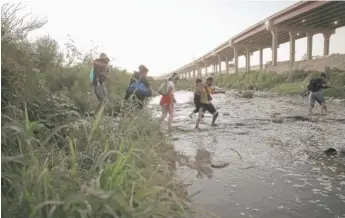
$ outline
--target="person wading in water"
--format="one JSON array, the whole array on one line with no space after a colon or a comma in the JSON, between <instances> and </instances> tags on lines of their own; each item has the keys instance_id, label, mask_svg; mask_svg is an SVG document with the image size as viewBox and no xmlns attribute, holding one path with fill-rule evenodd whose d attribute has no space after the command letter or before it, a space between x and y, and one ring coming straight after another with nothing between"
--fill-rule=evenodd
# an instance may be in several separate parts
<instances>
[{"instance_id":1,"label":"person wading in water","mask_svg":"<svg viewBox=\"0 0 345 218\"><path fill-rule=\"evenodd\" d=\"M159 93L162 94L161 101L160 99L160 103L162 110L162 114L160 120L161 121L163 121L166 117L168 113L169 115L169 119L168 126L170 130L171 128L174 116L174 105L176 102L174 95L175 88L175 84L179 78L177 73L173 73L172 77L168 79L169 80L162 84L161 85Z\"/></svg>"},{"instance_id":2,"label":"person wading in water","mask_svg":"<svg viewBox=\"0 0 345 218\"><path fill-rule=\"evenodd\" d=\"M200 108L200 88L202 85L202 79L198 79L200 78L196 79L195 83L194 100L195 109L189 114L189 117L192 119L193 114L198 113ZM204 115L201 116L204 117ZM204 110L203 112L205 112Z\"/></svg>"},{"instance_id":3,"label":"person wading in water","mask_svg":"<svg viewBox=\"0 0 345 218\"><path fill-rule=\"evenodd\" d=\"M325 73L321 73L319 77L311 79L308 85L306 90L304 91L304 95L307 95L309 92L309 108L308 115L312 115L312 109L314 108L315 102L316 100L321 106L321 115L325 115L327 112L327 108L325 102L324 96L322 90L323 89L328 88L330 87L326 85L327 81L327 77Z\"/></svg>"},{"instance_id":4,"label":"person wading in water","mask_svg":"<svg viewBox=\"0 0 345 218\"><path fill-rule=\"evenodd\" d=\"M99 58L93 61L93 83L94 89L96 96L99 101L99 104L95 112L96 115L100 110L101 106L105 104L107 100L107 90L105 82L109 78L108 71L109 73L108 65L110 61L106 54L105 53L101 53Z\"/></svg>"},{"instance_id":5,"label":"person wading in water","mask_svg":"<svg viewBox=\"0 0 345 218\"><path fill-rule=\"evenodd\" d=\"M201 121L204 114L204 111L207 111L213 115L212 122L211 126L216 126L215 122L218 116L218 113L213 104L211 103L212 99L211 94L224 93L226 92L224 91L217 91L213 88L211 87L213 83L213 79L214 78L210 77L208 79L207 77L206 83L200 86L199 90L197 92L199 93L200 97L200 101L199 116L197 120L195 128L198 129L199 129L199 125Z\"/></svg>"}]
</instances>

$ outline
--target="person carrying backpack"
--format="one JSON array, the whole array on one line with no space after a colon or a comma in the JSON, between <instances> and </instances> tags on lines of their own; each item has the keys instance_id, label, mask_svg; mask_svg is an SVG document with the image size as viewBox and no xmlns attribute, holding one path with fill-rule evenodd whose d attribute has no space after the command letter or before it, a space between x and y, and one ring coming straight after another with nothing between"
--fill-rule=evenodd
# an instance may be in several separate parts
<instances>
[{"instance_id":1,"label":"person carrying backpack","mask_svg":"<svg viewBox=\"0 0 345 218\"><path fill-rule=\"evenodd\" d=\"M152 92L150 88L150 84L147 80L146 76L148 72L148 70L144 65L140 65L139 68L139 72L135 71L130 81L129 85L126 91L125 100L127 101L132 100L129 102L131 102L133 106L139 109L142 109L144 105L144 102L146 98L152 96Z\"/></svg>"},{"instance_id":2,"label":"person carrying backpack","mask_svg":"<svg viewBox=\"0 0 345 218\"><path fill-rule=\"evenodd\" d=\"M218 91L211 87L213 83L213 79L214 78L211 77L207 78L206 83L200 86L199 90L195 91L198 92L200 96L200 101L199 116L196 123L195 129L199 129L199 125L201 121L205 111L208 111L213 116L211 126L216 126L215 122L219 114L218 112L212 103L212 99L211 94L224 93L226 92L220 90Z\"/></svg>"},{"instance_id":3,"label":"person carrying backpack","mask_svg":"<svg viewBox=\"0 0 345 218\"><path fill-rule=\"evenodd\" d=\"M175 84L179 78L177 73L173 73L172 77L162 84L161 85L158 92L162 95L161 98L160 103L162 110L162 114L160 120L161 121L163 121L166 117L168 113L169 115L169 120L168 125L169 129L171 129L174 113L174 105L176 102L174 95L175 88Z\"/></svg>"},{"instance_id":4,"label":"person carrying backpack","mask_svg":"<svg viewBox=\"0 0 345 218\"><path fill-rule=\"evenodd\" d=\"M95 114L97 114L102 105L106 103L107 99L107 90L105 82L109 78L108 71L109 73L108 65L110 61L106 54L105 53L101 53L99 58L93 61L93 73L92 78L90 75L90 79L92 79L92 85L94 86L94 90L97 98L99 100L99 104L96 110Z\"/></svg>"},{"instance_id":5,"label":"person carrying backpack","mask_svg":"<svg viewBox=\"0 0 345 218\"><path fill-rule=\"evenodd\" d=\"M323 89L328 88L330 87L326 85L326 81L327 77L325 73L321 73L319 77L311 79L308 85L306 90L304 91L304 95L307 95L309 92L309 115L313 114L312 113L312 110L316 100L321 106L321 114L325 114L327 112L327 108L325 102L324 96L322 90Z\"/></svg>"}]
</instances>

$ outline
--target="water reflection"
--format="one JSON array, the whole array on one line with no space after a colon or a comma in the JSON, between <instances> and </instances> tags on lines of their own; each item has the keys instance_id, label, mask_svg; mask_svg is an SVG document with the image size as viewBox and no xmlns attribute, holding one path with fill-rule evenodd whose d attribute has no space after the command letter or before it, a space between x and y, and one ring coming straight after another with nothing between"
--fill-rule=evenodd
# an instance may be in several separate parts
<instances>
[{"instance_id":1,"label":"water reflection","mask_svg":"<svg viewBox=\"0 0 345 218\"><path fill-rule=\"evenodd\" d=\"M193 200L200 207L211 210L221 217L228 218L230 213L232 218L241 217L263 217L267 218L286 217L345 217L345 210L343 206L345 202L345 164L341 154L334 156L328 156L323 152L331 147L339 151L345 147L345 123L345 107L329 104L329 115L325 117L316 116L306 117L308 105L306 99L274 96L267 96L256 92L253 99L243 99L230 92L224 95L215 95L213 101L220 114L217 128L210 127L211 117L207 113L205 117L204 131L194 132L195 118L191 119L187 116L193 108L192 100L193 92L176 92L177 99L175 123L177 130L173 132L175 149L186 155L185 167L179 167L180 175L188 182L192 180L193 185L189 187L191 193L202 190ZM228 168L216 170L212 162L231 162ZM159 101L158 97L151 102L151 107L155 108ZM243 160L242 162L234 150L239 152Z\"/></svg>"},{"instance_id":2,"label":"water reflection","mask_svg":"<svg viewBox=\"0 0 345 218\"><path fill-rule=\"evenodd\" d=\"M211 178L213 172L211 166L211 153L205 149L204 148L202 149L197 149L195 157L195 164L197 167L197 173L196 177L199 178L204 178L204 174L205 176L206 174L207 178Z\"/></svg>"}]
</instances>

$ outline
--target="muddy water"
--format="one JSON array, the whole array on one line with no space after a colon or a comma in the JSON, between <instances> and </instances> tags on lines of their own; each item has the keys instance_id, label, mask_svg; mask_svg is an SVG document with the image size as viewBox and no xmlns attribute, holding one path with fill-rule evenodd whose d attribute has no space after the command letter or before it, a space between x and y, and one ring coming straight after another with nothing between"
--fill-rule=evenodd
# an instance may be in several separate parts
<instances>
[{"instance_id":1,"label":"muddy water","mask_svg":"<svg viewBox=\"0 0 345 218\"><path fill-rule=\"evenodd\" d=\"M200 131L194 131L196 115L191 119L187 116L193 109L191 92L176 92L176 98L178 102L175 108L175 119L173 137L176 149L189 156L191 160L202 166L198 171L184 166L179 167L179 172L186 182L192 184L188 187L190 193L198 192L192 199L194 203L200 208L208 210L222 218L253 217L277 218L308 217L316 218L339 217L345 217L345 157L329 157L323 154L323 150L330 147L338 149L345 148L345 105L328 105L329 115L307 117L307 99L272 96L257 92L251 100L238 97L232 92L215 95L213 101L220 114L217 127L210 127L211 115L206 115ZM206 160L203 164L199 157L204 155L211 155L212 163L230 162L229 167L214 170ZM159 117L158 97L151 101L151 107L155 108ZM319 112L318 104L314 111ZM241 157L235 151L239 153Z\"/></svg>"}]
</instances>

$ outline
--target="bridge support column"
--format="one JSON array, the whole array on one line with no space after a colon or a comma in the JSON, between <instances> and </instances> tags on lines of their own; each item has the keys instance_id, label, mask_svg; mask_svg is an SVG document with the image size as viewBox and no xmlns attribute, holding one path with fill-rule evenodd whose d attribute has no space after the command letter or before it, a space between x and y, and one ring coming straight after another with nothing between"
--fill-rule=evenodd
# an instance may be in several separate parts
<instances>
[{"instance_id":1,"label":"bridge support column","mask_svg":"<svg viewBox=\"0 0 345 218\"><path fill-rule=\"evenodd\" d=\"M277 57L278 41L278 32L275 30L271 30L272 40L272 66L276 66L277 64Z\"/></svg>"},{"instance_id":2,"label":"bridge support column","mask_svg":"<svg viewBox=\"0 0 345 218\"><path fill-rule=\"evenodd\" d=\"M307 60L312 60L312 43L313 45L312 41L313 37L313 33L312 32L308 32L307 35Z\"/></svg>"},{"instance_id":3,"label":"bridge support column","mask_svg":"<svg viewBox=\"0 0 345 218\"><path fill-rule=\"evenodd\" d=\"M222 59L221 61L221 57L222 56L218 55L218 67L219 65L218 74L220 75L222 70L221 67Z\"/></svg>"},{"instance_id":4,"label":"bridge support column","mask_svg":"<svg viewBox=\"0 0 345 218\"><path fill-rule=\"evenodd\" d=\"M196 77L200 78L202 74L202 68L200 66L198 69L198 76Z\"/></svg>"},{"instance_id":5,"label":"bridge support column","mask_svg":"<svg viewBox=\"0 0 345 218\"><path fill-rule=\"evenodd\" d=\"M205 76L207 76L208 72L207 74L208 66L205 62Z\"/></svg>"},{"instance_id":6,"label":"bridge support column","mask_svg":"<svg viewBox=\"0 0 345 218\"><path fill-rule=\"evenodd\" d=\"M191 79L191 71L189 71L188 74L188 79Z\"/></svg>"},{"instance_id":7,"label":"bridge support column","mask_svg":"<svg viewBox=\"0 0 345 218\"><path fill-rule=\"evenodd\" d=\"M238 73L238 49L234 46L233 45L234 55L234 72L237 73Z\"/></svg>"},{"instance_id":8,"label":"bridge support column","mask_svg":"<svg viewBox=\"0 0 345 218\"><path fill-rule=\"evenodd\" d=\"M213 64L213 72L215 75L216 71L216 66L217 65Z\"/></svg>"},{"instance_id":9,"label":"bridge support column","mask_svg":"<svg viewBox=\"0 0 345 218\"><path fill-rule=\"evenodd\" d=\"M324 56L325 56L329 55L329 51L330 41L331 33L325 33L323 34L324 38Z\"/></svg>"},{"instance_id":10,"label":"bridge support column","mask_svg":"<svg viewBox=\"0 0 345 218\"><path fill-rule=\"evenodd\" d=\"M259 51L259 62L260 70L263 70L263 48L260 48Z\"/></svg>"},{"instance_id":11,"label":"bridge support column","mask_svg":"<svg viewBox=\"0 0 345 218\"><path fill-rule=\"evenodd\" d=\"M293 65L295 61L295 32L291 32L290 30L289 34L290 40L290 64Z\"/></svg>"},{"instance_id":12,"label":"bridge support column","mask_svg":"<svg viewBox=\"0 0 345 218\"><path fill-rule=\"evenodd\" d=\"M229 74L229 63L228 56L225 56L225 64L226 70L226 74Z\"/></svg>"},{"instance_id":13,"label":"bridge support column","mask_svg":"<svg viewBox=\"0 0 345 218\"><path fill-rule=\"evenodd\" d=\"M246 60L246 72L250 72L250 56L251 50L247 48L246 51L246 56L245 54Z\"/></svg>"}]
</instances>

